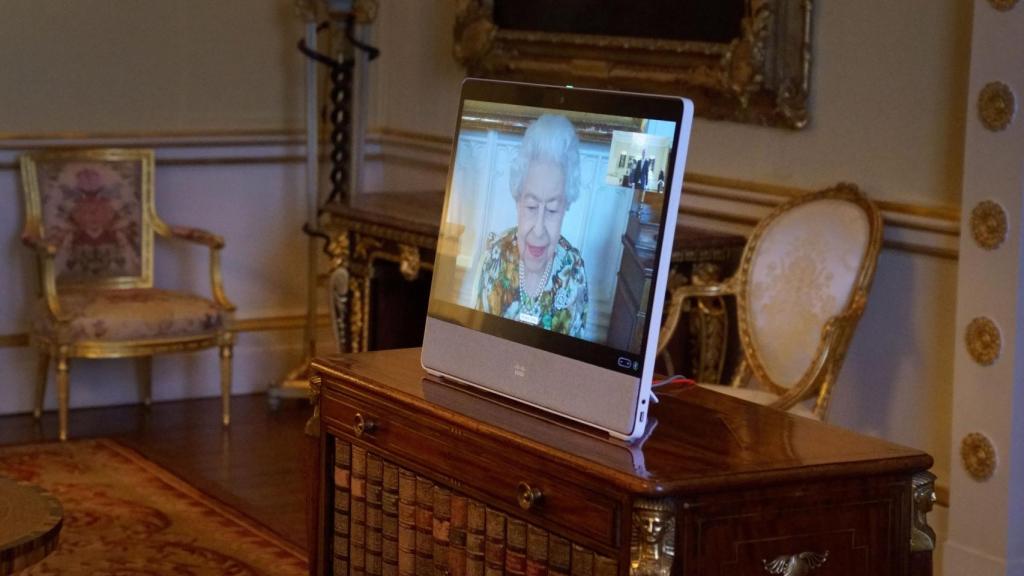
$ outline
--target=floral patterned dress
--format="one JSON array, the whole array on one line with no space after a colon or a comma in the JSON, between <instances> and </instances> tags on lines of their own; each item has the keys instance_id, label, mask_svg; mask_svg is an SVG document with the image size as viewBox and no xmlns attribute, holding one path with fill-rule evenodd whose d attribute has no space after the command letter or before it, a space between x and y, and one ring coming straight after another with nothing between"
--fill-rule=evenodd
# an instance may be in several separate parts
<instances>
[{"instance_id":1,"label":"floral patterned dress","mask_svg":"<svg viewBox=\"0 0 1024 576\"><path fill-rule=\"evenodd\" d=\"M560 238L553 257L552 268L542 292L534 299L519 289L519 259L516 231L514 227L497 236L492 234L487 243L481 274L481 279L476 307L484 312L540 326L546 329L579 338L583 337L587 320L588 298L587 280L582 256L564 237Z\"/></svg>"}]
</instances>

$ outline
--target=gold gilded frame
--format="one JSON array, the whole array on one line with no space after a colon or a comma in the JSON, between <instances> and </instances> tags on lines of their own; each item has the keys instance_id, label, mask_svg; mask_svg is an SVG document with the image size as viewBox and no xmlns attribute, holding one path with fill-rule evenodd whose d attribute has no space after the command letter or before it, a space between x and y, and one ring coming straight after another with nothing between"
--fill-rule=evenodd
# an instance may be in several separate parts
<instances>
[{"instance_id":1,"label":"gold gilded frame","mask_svg":"<svg viewBox=\"0 0 1024 576\"><path fill-rule=\"evenodd\" d=\"M203 230L169 225L156 214L154 196L154 154L152 150L132 149L68 149L27 154L20 159L26 218L22 241L35 251L39 265L40 288L53 329L45 332L33 329L29 340L40 352L38 368L34 415L37 419L41 416L50 361L55 360L58 392L60 440L66 440L68 427L69 371L71 358L118 358L143 357L140 367L140 389L144 403L149 404L151 397L151 356L156 354L186 352L217 346L220 350L220 361L223 425L230 423L230 392L232 373L233 339L230 313L236 309L224 292L220 255L225 243L222 237ZM141 251L142 271L140 276L102 279L92 282L58 282L54 261L59 248L46 240L37 175L37 163L60 161L137 161L141 163L142 211ZM160 236L205 245L210 249L209 264L212 299L217 308L223 312L225 321L217 332L192 336L130 341L106 341L75 338L68 328L71 318L61 309L59 293L61 289L104 289L151 288L153 283L153 233Z\"/></svg>"},{"instance_id":2,"label":"gold gilded frame","mask_svg":"<svg viewBox=\"0 0 1024 576\"><path fill-rule=\"evenodd\" d=\"M811 55L811 20L813 0L746 0L740 36L728 43L594 35L501 29L494 21L494 0L457 0L454 55L471 76L500 79L686 96L695 102L695 113L702 117L795 129L803 128L808 123Z\"/></svg>"},{"instance_id":3,"label":"gold gilded frame","mask_svg":"<svg viewBox=\"0 0 1024 576\"><path fill-rule=\"evenodd\" d=\"M694 297L733 296L736 300L740 342L743 352L743 358L736 370L731 386L738 387L745 385L752 375L761 385L778 397L770 406L782 410L787 410L802 401L815 397L814 415L823 420L827 418L832 391L855 328L865 308L882 242L882 219L877 207L852 184L843 183L831 188L801 196L778 206L756 226L749 239L736 274L722 283L705 285L671 285L665 322L660 333L659 354L677 327L686 299ZM823 199L837 199L855 204L865 212L869 223L868 242L848 303L843 311L830 319L825 325L812 361L800 379L793 386L785 387L775 382L769 375L754 343L750 322L748 295L753 260L764 232L777 217L798 206Z\"/></svg>"}]
</instances>

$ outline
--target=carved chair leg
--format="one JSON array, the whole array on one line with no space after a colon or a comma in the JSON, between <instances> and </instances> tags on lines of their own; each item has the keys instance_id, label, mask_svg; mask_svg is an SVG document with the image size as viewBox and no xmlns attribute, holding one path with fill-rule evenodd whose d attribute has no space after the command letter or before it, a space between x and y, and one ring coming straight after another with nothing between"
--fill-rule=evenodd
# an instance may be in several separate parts
<instances>
[{"instance_id":1,"label":"carved chair leg","mask_svg":"<svg viewBox=\"0 0 1024 576\"><path fill-rule=\"evenodd\" d=\"M50 359L50 354L48 350L41 350L39 352L37 367L37 377L35 395L35 403L33 413L34 418L38 420L42 414L48 378Z\"/></svg>"},{"instance_id":2,"label":"carved chair leg","mask_svg":"<svg viewBox=\"0 0 1024 576\"><path fill-rule=\"evenodd\" d=\"M142 402L145 407L150 407L152 402L152 356L145 356L137 359L136 363L137 375L139 384L140 396Z\"/></svg>"},{"instance_id":3,"label":"carved chair leg","mask_svg":"<svg viewBox=\"0 0 1024 576\"><path fill-rule=\"evenodd\" d=\"M220 347L220 371L221 383L222 405L222 422L225 427L230 426L230 401L232 381L232 367L233 345L229 337Z\"/></svg>"},{"instance_id":4,"label":"carved chair leg","mask_svg":"<svg viewBox=\"0 0 1024 576\"><path fill-rule=\"evenodd\" d=\"M56 363L56 376L58 395L59 431L59 440L66 441L68 437L69 386L69 382L70 360L67 356L67 350L62 347L58 352Z\"/></svg>"}]
</instances>

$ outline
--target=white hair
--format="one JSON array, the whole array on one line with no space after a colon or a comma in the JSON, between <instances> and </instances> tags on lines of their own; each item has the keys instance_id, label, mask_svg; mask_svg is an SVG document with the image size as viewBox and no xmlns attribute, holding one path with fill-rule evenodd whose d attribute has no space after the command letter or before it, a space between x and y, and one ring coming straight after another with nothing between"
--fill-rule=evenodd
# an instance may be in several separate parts
<instances>
[{"instance_id":1,"label":"white hair","mask_svg":"<svg viewBox=\"0 0 1024 576\"><path fill-rule=\"evenodd\" d=\"M559 115L542 115L527 128L517 155L510 166L510 192L517 201L521 193L521 188L531 163L536 160L550 161L561 167L564 180L564 193L567 209L580 195L580 175L579 140L573 125L566 117Z\"/></svg>"}]
</instances>

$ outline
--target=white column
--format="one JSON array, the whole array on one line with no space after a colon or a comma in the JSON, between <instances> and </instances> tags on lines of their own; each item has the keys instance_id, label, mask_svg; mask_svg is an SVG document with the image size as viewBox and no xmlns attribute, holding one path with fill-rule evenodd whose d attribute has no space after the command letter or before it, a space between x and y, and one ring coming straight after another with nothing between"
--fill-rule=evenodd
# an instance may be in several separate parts
<instances>
[{"instance_id":1,"label":"white column","mask_svg":"<svg viewBox=\"0 0 1024 576\"><path fill-rule=\"evenodd\" d=\"M1024 576L1024 336L1024 270L1021 247L1022 197L1024 190L1024 118L1020 109L1024 103L1024 3L1011 0L974 0L971 67L967 98L957 314L957 337L955 358L949 527L941 571L948 576L976 576L1005 575ZM986 127L978 103L983 91L993 94L996 103L1000 89L1000 82L1014 94L1017 109L1007 126ZM983 247L975 235L995 243L999 240L1000 208L1005 212L1006 232L998 246ZM969 472L962 454L966 438L970 438L967 455L974 473ZM999 119L999 106L985 106L992 119ZM966 336L970 325L980 329L973 337ZM994 454L994 467L986 478L990 456ZM968 341L974 344L974 355L969 350ZM997 332L1000 345L994 345Z\"/></svg>"}]
</instances>

